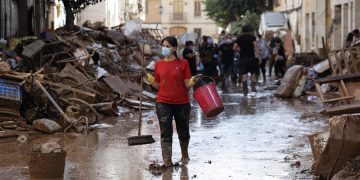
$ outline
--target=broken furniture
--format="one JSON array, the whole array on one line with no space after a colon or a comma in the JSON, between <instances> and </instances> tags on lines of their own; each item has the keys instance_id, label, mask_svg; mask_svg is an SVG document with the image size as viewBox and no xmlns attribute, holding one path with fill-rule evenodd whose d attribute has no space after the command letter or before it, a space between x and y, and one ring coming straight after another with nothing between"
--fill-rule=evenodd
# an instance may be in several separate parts
<instances>
[{"instance_id":1,"label":"broken furniture","mask_svg":"<svg viewBox=\"0 0 360 180\"><path fill-rule=\"evenodd\" d=\"M314 82L317 92L320 97L324 107L325 112L330 116L347 113L355 113L360 111L360 91L358 90L360 86L360 47L352 47L350 48L337 50L329 52L329 63L332 71L332 75L327 77L314 80ZM336 94L332 93L332 97L330 97L321 90L321 84L328 83L335 84L340 93Z\"/></svg>"}]
</instances>

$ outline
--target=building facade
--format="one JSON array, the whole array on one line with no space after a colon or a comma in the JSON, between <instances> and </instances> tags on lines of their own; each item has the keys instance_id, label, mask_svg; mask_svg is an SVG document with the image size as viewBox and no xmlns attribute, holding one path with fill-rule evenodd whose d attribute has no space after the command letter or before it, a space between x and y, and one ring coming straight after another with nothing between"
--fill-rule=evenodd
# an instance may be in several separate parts
<instances>
[{"instance_id":1,"label":"building facade","mask_svg":"<svg viewBox=\"0 0 360 180\"><path fill-rule=\"evenodd\" d=\"M208 18L208 17L204 11L204 5L202 1L203 0L147 0L145 4L146 8L146 14L145 23L157 23L162 24L163 30L165 35L179 35L185 33L196 32L200 38L201 35L217 36L218 32L218 27L215 22Z\"/></svg>"},{"instance_id":2,"label":"building facade","mask_svg":"<svg viewBox=\"0 0 360 180\"><path fill-rule=\"evenodd\" d=\"M48 13L48 29L52 29L53 30L61 27L64 26L66 22L66 18L64 6L61 0L53 0L53 3L47 5L46 10Z\"/></svg>"},{"instance_id":3,"label":"building facade","mask_svg":"<svg viewBox=\"0 0 360 180\"><path fill-rule=\"evenodd\" d=\"M0 38L5 38L12 36L19 36L38 35L41 31L47 27L47 17L45 8L49 2L44 0L0 0Z\"/></svg>"},{"instance_id":4,"label":"building facade","mask_svg":"<svg viewBox=\"0 0 360 180\"><path fill-rule=\"evenodd\" d=\"M309 0L274 0L274 11L278 11L285 12L288 16L294 35L296 44L298 45L297 52L309 52L313 51L321 53L325 50L337 49L344 47L346 37L349 32L356 28L360 28L360 21L356 21L356 19L360 18L360 1L354 0L315 0L317 1Z\"/></svg>"}]
</instances>

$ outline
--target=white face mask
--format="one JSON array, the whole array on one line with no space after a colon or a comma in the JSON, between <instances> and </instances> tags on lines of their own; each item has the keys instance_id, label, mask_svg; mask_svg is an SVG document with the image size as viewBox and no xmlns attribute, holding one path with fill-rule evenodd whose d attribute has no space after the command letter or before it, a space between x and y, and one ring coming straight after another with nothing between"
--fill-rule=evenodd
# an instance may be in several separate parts
<instances>
[{"instance_id":1,"label":"white face mask","mask_svg":"<svg viewBox=\"0 0 360 180\"><path fill-rule=\"evenodd\" d=\"M166 47L162 47L162 55L165 56L165 57L170 55L171 53L171 49Z\"/></svg>"}]
</instances>

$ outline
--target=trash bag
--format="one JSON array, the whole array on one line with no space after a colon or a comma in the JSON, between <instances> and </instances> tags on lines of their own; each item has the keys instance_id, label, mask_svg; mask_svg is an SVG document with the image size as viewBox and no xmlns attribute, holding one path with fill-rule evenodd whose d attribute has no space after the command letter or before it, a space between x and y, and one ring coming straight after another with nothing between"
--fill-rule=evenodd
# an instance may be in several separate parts
<instances>
[{"instance_id":1,"label":"trash bag","mask_svg":"<svg viewBox=\"0 0 360 180\"><path fill-rule=\"evenodd\" d=\"M277 97L286 98L290 98L297 87L299 82L301 78L304 73L304 68L306 67L299 65L295 65L288 69L286 73L285 74L280 86L278 88L274 95Z\"/></svg>"},{"instance_id":2,"label":"trash bag","mask_svg":"<svg viewBox=\"0 0 360 180\"><path fill-rule=\"evenodd\" d=\"M360 114L346 114L339 116L335 116L330 119L330 135L327 143L324 150L320 156L319 161L315 165L314 174L319 176L323 178L331 179L333 175L346 165L346 162L352 160L360 154Z\"/></svg>"},{"instance_id":3,"label":"trash bag","mask_svg":"<svg viewBox=\"0 0 360 180\"><path fill-rule=\"evenodd\" d=\"M141 21L131 20L130 20L126 22L125 26L124 35L128 38L132 39L136 39L136 36L142 32L142 25Z\"/></svg>"}]
</instances>

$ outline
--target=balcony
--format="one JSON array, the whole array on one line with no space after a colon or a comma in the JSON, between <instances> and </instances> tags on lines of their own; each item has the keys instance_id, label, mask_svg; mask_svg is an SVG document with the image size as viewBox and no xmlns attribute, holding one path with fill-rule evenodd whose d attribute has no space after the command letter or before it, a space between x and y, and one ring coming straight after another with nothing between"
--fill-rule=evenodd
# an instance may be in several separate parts
<instances>
[{"instance_id":1,"label":"balcony","mask_svg":"<svg viewBox=\"0 0 360 180\"><path fill-rule=\"evenodd\" d=\"M173 22L179 23L180 22L186 22L187 20L187 14L185 13L170 13L170 14L169 18L170 17L169 21L170 19L170 23Z\"/></svg>"}]
</instances>

